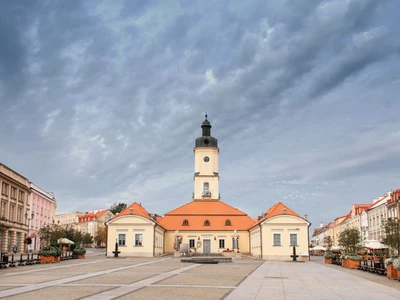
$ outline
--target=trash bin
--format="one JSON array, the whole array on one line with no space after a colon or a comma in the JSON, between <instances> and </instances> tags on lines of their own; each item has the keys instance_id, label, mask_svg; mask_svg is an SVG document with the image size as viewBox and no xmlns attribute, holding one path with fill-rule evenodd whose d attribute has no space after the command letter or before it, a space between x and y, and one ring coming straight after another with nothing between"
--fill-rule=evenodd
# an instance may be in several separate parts
<instances>
[{"instance_id":1,"label":"trash bin","mask_svg":"<svg viewBox=\"0 0 400 300\"><path fill-rule=\"evenodd\" d=\"M2 255L2 261L6 263L8 263L8 257L9 259L8 254L8 252L4 252Z\"/></svg>"}]
</instances>

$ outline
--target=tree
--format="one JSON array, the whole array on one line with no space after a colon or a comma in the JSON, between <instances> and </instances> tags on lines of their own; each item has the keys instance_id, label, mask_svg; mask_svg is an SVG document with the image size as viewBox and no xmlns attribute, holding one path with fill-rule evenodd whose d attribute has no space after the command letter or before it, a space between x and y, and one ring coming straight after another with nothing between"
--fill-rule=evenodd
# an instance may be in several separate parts
<instances>
[{"instance_id":1,"label":"tree","mask_svg":"<svg viewBox=\"0 0 400 300\"><path fill-rule=\"evenodd\" d=\"M120 213L122 211L127 208L127 204L125 203L114 203L110 208L109 210L114 214Z\"/></svg>"},{"instance_id":2,"label":"tree","mask_svg":"<svg viewBox=\"0 0 400 300\"><path fill-rule=\"evenodd\" d=\"M84 246L89 245L93 243L93 238L90 233L86 233L82 235L82 241L81 241Z\"/></svg>"},{"instance_id":3,"label":"tree","mask_svg":"<svg viewBox=\"0 0 400 300\"><path fill-rule=\"evenodd\" d=\"M324 242L327 246L327 250L330 251L332 247L333 243L331 236L327 236L324 238Z\"/></svg>"},{"instance_id":4,"label":"tree","mask_svg":"<svg viewBox=\"0 0 400 300\"><path fill-rule=\"evenodd\" d=\"M100 226L99 224L96 235L94 238L94 239L98 246L99 244L100 246L107 241L107 227L105 226Z\"/></svg>"},{"instance_id":5,"label":"tree","mask_svg":"<svg viewBox=\"0 0 400 300\"><path fill-rule=\"evenodd\" d=\"M342 232L341 233L339 237L339 245L343 247L346 254L347 253L356 253L360 246L360 240L361 242L360 233L357 229L347 229Z\"/></svg>"},{"instance_id":6,"label":"tree","mask_svg":"<svg viewBox=\"0 0 400 300\"><path fill-rule=\"evenodd\" d=\"M382 226L385 232L385 234L381 239L381 243L382 243L388 246L391 250L391 251L396 252L397 250L397 254L400 254L400 220L397 218L390 218L386 221L382 221Z\"/></svg>"},{"instance_id":7,"label":"tree","mask_svg":"<svg viewBox=\"0 0 400 300\"><path fill-rule=\"evenodd\" d=\"M42 246L53 246L58 244L58 239L61 238L65 237L64 234L64 230L58 225L54 224L50 224L45 226L44 226L39 230L38 234L41 240L41 242L45 242L45 245Z\"/></svg>"}]
</instances>

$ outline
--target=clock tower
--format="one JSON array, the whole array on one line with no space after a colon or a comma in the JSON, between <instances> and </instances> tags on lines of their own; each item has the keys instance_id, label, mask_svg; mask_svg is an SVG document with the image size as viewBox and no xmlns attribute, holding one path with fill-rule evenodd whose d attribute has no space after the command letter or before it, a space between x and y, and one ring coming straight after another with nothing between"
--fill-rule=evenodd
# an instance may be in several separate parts
<instances>
[{"instance_id":1,"label":"clock tower","mask_svg":"<svg viewBox=\"0 0 400 300\"><path fill-rule=\"evenodd\" d=\"M219 151L217 139L211 136L211 124L207 119L207 115L205 115L205 119L202 124L202 136L196 139L194 151L195 162L194 185L194 189L193 200L198 201L208 201L212 200L214 201L219 200L219 185L218 162L218 155Z\"/></svg>"}]
</instances>

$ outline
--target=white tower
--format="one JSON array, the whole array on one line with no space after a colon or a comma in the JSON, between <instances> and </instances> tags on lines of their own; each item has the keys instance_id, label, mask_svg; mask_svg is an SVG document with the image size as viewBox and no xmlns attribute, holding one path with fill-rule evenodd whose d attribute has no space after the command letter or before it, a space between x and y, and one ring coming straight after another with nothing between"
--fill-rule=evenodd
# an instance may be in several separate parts
<instances>
[{"instance_id":1,"label":"white tower","mask_svg":"<svg viewBox=\"0 0 400 300\"><path fill-rule=\"evenodd\" d=\"M219 200L219 185L218 162L218 155L219 151L217 139L211 136L211 124L207 119L207 115L205 115L206 119L202 124L202 136L196 139L194 151L195 164L194 183L194 189L193 200L197 201L202 200L207 201L214 200Z\"/></svg>"}]
</instances>

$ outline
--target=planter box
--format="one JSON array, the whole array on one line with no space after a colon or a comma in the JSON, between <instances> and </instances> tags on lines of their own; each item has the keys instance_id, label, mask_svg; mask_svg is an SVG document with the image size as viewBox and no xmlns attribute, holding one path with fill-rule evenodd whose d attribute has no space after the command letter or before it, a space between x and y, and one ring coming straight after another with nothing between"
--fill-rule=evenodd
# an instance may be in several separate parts
<instances>
[{"instance_id":1,"label":"planter box","mask_svg":"<svg viewBox=\"0 0 400 300\"><path fill-rule=\"evenodd\" d=\"M77 257L79 259L84 259L85 258L85 254L78 254Z\"/></svg>"},{"instance_id":2,"label":"planter box","mask_svg":"<svg viewBox=\"0 0 400 300\"><path fill-rule=\"evenodd\" d=\"M332 264L332 258L325 258L325 263L328 264Z\"/></svg>"},{"instance_id":3,"label":"planter box","mask_svg":"<svg viewBox=\"0 0 400 300\"><path fill-rule=\"evenodd\" d=\"M342 267L344 267L348 268L348 260L344 259L342 259Z\"/></svg>"},{"instance_id":4,"label":"planter box","mask_svg":"<svg viewBox=\"0 0 400 300\"><path fill-rule=\"evenodd\" d=\"M222 255L226 257L235 257L236 253L237 252L232 252L234 251L230 252L222 252Z\"/></svg>"},{"instance_id":5,"label":"planter box","mask_svg":"<svg viewBox=\"0 0 400 300\"><path fill-rule=\"evenodd\" d=\"M392 279L396 279L397 281L398 277L398 273L400 273L400 272L397 272L399 271L393 268L393 264L388 264L387 267L387 278Z\"/></svg>"},{"instance_id":6,"label":"planter box","mask_svg":"<svg viewBox=\"0 0 400 300\"><path fill-rule=\"evenodd\" d=\"M60 262L61 261L61 257L59 256L54 257L54 260L52 261L56 262Z\"/></svg>"},{"instance_id":7,"label":"planter box","mask_svg":"<svg viewBox=\"0 0 400 300\"><path fill-rule=\"evenodd\" d=\"M358 269L360 266L360 261L358 261L348 260L348 268L353 269Z\"/></svg>"},{"instance_id":8,"label":"planter box","mask_svg":"<svg viewBox=\"0 0 400 300\"><path fill-rule=\"evenodd\" d=\"M52 256L40 256L40 263L52 263L54 261L54 257Z\"/></svg>"}]
</instances>

